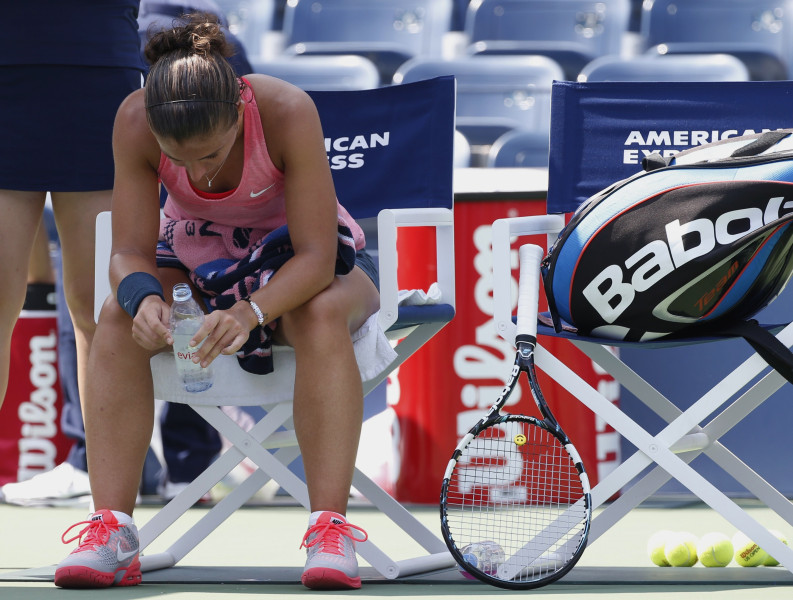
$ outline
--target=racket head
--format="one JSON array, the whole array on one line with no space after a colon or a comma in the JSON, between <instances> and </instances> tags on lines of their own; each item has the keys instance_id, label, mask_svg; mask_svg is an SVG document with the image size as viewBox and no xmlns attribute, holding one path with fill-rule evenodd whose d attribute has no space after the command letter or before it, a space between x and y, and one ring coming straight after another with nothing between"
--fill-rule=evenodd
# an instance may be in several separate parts
<instances>
[{"instance_id":1,"label":"racket head","mask_svg":"<svg viewBox=\"0 0 793 600\"><path fill-rule=\"evenodd\" d=\"M533 417L518 415L503 415L474 435L469 434L455 452L444 477L441 495L441 528L446 544L457 562L469 574L486 583L508 589L527 589L544 586L560 578L572 568L583 553L589 530L591 507L588 479L575 449L558 430ZM466 549L470 544L496 543L503 551L504 565L479 564Z\"/></svg>"}]
</instances>

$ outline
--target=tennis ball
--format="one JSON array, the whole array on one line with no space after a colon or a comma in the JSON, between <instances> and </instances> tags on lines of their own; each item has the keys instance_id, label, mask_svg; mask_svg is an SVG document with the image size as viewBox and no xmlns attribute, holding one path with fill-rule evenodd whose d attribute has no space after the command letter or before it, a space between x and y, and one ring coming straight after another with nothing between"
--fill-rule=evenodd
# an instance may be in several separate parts
<instances>
[{"instance_id":1,"label":"tennis ball","mask_svg":"<svg viewBox=\"0 0 793 600\"><path fill-rule=\"evenodd\" d=\"M664 547L664 554L667 561L672 567L691 567L698 561L697 552L697 539L693 534L686 532L675 532L668 538Z\"/></svg>"},{"instance_id":2,"label":"tennis ball","mask_svg":"<svg viewBox=\"0 0 793 600\"><path fill-rule=\"evenodd\" d=\"M773 529L769 531L785 545L789 545L786 537L780 532ZM771 556L769 554L762 564L765 566L775 566L779 565L779 562Z\"/></svg>"},{"instance_id":3,"label":"tennis ball","mask_svg":"<svg viewBox=\"0 0 793 600\"><path fill-rule=\"evenodd\" d=\"M706 567L725 567L732 561L734 552L733 544L728 536L719 532L713 532L705 535L700 539L697 545L697 554L700 562Z\"/></svg>"},{"instance_id":4,"label":"tennis ball","mask_svg":"<svg viewBox=\"0 0 793 600\"><path fill-rule=\"evenodd\" d=\"M647 545L647 552L650 559L655 565L663 567L669 567L670 565L665 556L664 551L666 541L672 534L672 532L667 530L661 530L650 536Z\"/></svg>"},{"instance_id":5,"label":"tennis ball","mask_svg":"<svg viewBox=\"0 0 793 600\"><path fill-rule=\"evenodd\" d=\"M768 556L768 554L752 541L742 532L738 531L734 535L732 539L734 550L734 559L737 564L744 567L755 567L763 564Z\"/></svg>"}]
</instances>

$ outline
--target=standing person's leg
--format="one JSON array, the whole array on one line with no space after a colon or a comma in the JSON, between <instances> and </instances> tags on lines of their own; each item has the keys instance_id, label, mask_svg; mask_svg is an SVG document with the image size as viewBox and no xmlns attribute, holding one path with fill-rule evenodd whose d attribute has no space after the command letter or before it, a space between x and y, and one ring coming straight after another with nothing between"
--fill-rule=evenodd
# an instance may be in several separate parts
<instances>
[{"instance_id":1,"label":"standing person's leg","mask_svg":"<svg viewBox=\"0 0 793 600\"><path fill-rule=\"evenodd\" d=\"M43 505L68 502L83 503L90 490L87 466L85 437L80 392L85 386L89 350L96 326L94 320L94 288L95 222L97 213L110 209L112 190L90 192L52 193L53 210L61 244L61 257L57 286L59 294L58 311L59 333L59 368L64 396L63 416L61 423L64 432L76 441L64 464L24 482L8 484L2 488L5 502L23 505ZM151 453L149 464L158 465L156 457Z\"/></svg>"},{"instance_id":2,"label":"standing person's leg","mask_svg":"<svg viewBox=\"0 0 793 600\"><path fill-rule=\"evenodd\" d=\"M353 539L364 540L366 535L359 528L346 523L346 512L363 418L363 395L362 384L350 334L361 326L379 305L377 289L371 279L358 267L349 275L336 278L331 286L303 306L282 317L276 336L294 346L296 357L294 421L303 460L312 512L304 543L308 549L308 557L302 580L306 586L314 588L351 588L361 587Z\"/></svg>"},{"instance_id":3,"label":"standing person's leg","mask_svg":"<svg viewBox=\"0 0 793 600\"><path fill-rule=\"evenodd\" d=\"M42 219L36 234L28 267L27 283L32 284L55 284L55 272L50 253L50 242L46 225Z\"/></svg>"},{"instance_id":4,"label":"standing person's leg","mask_svg":"<svg viewBox=\"0 0 793 600\"><path fill-rule=\"evenodd\" d=\"M96 216L103 211L110 210L112 190L85 192L61 192L52 194L52 201L56 224L61 242L63 288L74 329L77 364L78 389L85 389L87 370L88 354L96 326L94 319L94 280L95 228Z\"/></svg>"},{"instance_id":5,"label":"standing person's leg","mask_svg":"<svg viewBox=\"0 0 793 600\"><path fill-rule=\"evenodd\" d=\"M90 490L85 453L85 438L77 377L77 360L74 330L63 290L62 261L59 247L53 256L52 264L55 272L55 282L58 338L57 343L58 371L63 399L60 423L61 431L74 442L64 462L58 465L54 469L40 473L25 481L5 484L2 488L3 501L20 506L73 505L87 505L90 501ZM52 228L51 235L55 236L54 228L45 227L48 214L45 210L45 219L40 226L38 234L44 233L48 244L47 230ZM45 270L41 266L35 271L42 277ZM29 281L33 274L33 269L29 269Z\"/></svg>"},{"instance_id":6,"label":"standing person's leg","mask_svg":"<svg viewBox=\"0 0 793 600\"><path fill-rule=\"evenodd\" d=\"M3 300L0 304L0 405L5 395L8 384L11 338L14 326L24 303L27 287L28 267L35 238L40 224L44 206L45 194L41 192L27 192L8 190L0 190L0 240L2 244L2 260L0 260L0 279L3 283Z\"/></svg>"},{"instance_id":7,"label":"standing person's leg","mask_svg":"<svg viewBox=\"0 0 793 600\"><path fill-rule=\"evenodd\" d=\"M58 369L64 398L61 428L66 435L75 441L65 462L78 471L80 479L85 482L85 486L80 490L90 494L90 489L87 484L87 463L85 455L85 435L83 423L77 374L78 368L75 331L68 308L64 290L62 272L62 259L59 255L56 261L58 276L56 280L58 332Z\"/></svg>"}]
</instances>

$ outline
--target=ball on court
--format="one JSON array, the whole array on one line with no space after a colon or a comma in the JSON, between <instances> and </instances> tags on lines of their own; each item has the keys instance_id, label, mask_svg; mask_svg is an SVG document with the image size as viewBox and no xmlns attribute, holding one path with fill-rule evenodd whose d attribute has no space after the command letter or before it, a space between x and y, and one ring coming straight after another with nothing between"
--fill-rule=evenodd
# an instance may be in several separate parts
<instances>
[{"instance_id":1,"label":"ball on court","mask_svg":"<svg viewBox=\"0 0 793 600\"><path fill-rule=\"evenodd\" d=\"M733 544L728 536L719 532L712 532L701 537L697 545L697 554L700 562L706 567L725 567L732 561L734 553Z\"/></svg>"},{"instance_id":2,"label":"ball on court","mask_svg":"<svg viewBox=\"0 0 793 600\"><path fill-rule=\"evenodd\" d=\"M744 567L754 567L762 565L768 557L768 554L742 532L738 531L733 536L732 541L734 548L734 559L737 564Z\"/></svg>"},{"instance_id":3,"label":"ball on court","mask_svg":"<svg viewBox=\"0 0 793 600\"><path fill-rule=\"evenodd\" d=\"M785 545L789 545L787 538L780 532L771 528L770 532ZM780 564L776 559L769 555L768 555L762 564L765 566L776 566Z\"/></svg>"},{"instance_id":4,"label":"ball on court","mask_svg":"<svg viewBox=\"0 0 793 600\"><path fill-rule=\"evenodd\" d=\"M672 535L672 531L662 530L653 534L649 539L647 545L647 552L649 557L654 564L658 566L665 567L671 566L666 559L664 550L665 548L666 540Z\"/></svg>"}]
</instances>

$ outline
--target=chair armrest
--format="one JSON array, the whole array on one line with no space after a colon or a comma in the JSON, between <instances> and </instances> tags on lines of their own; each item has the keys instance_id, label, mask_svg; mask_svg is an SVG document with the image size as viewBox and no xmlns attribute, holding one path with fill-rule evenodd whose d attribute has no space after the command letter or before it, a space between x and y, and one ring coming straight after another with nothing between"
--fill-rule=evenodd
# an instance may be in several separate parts
<instances>
[{"instance_id":1,"label":"chair armrest","mask_svg":"<svg viewBox=\"0 0 793 600\"><path fill-rule=\"evenodd\" d=\"M512 276L512 268L517 266L517 251L511 251L511 240L515 237L546 234L549 238L548 246L565 225L564 215L542 215L535 216L508 218L496 220L492 227L494 321L497 334L510 343L514 343L517 328L511 319L517 296L517 285Z\"/></svg>"},{"instance_id":2,"label":"chair armrest","mask_svg":"<svg viewBox=\"0 0 793 600\"><path fill-rule=\"evenodd\" d=\"M412 208L410 209L384 209L378 213L378 244L381 306L379 320L384 331L396 322L398 314L398 298L399 286L397 276L397 227L435 227L437 273L442 302L455 307L454 245L453 228L453 211L446 208Z\"/></svg>"}]
</instances>

